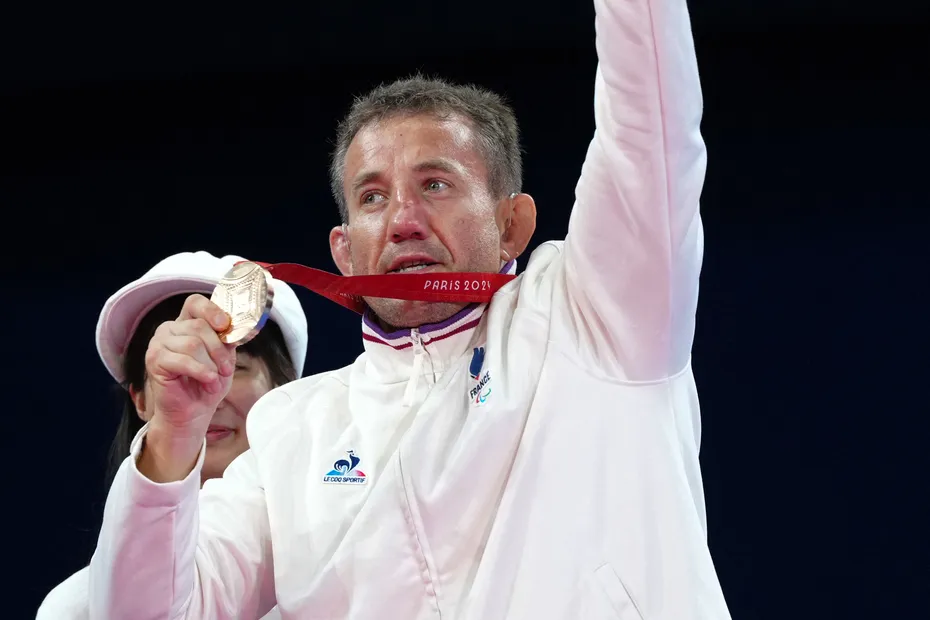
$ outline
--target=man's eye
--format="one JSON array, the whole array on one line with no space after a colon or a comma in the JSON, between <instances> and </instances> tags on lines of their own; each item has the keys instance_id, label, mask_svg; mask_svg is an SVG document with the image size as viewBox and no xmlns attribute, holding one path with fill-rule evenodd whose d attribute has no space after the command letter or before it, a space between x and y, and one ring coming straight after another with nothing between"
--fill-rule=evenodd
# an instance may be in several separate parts
<instances>
[{"instance_id":1,"label":"man's eye","mask_svg":"<svg viewBox=\"0 0 930 620\"><path fill-rule=\"evenodd\" d=\"M380 201L384 197L376 192L372 192L366 194L362 196L362 204L372 204Z\"/></svg>"},{"instance_id":2,"label":"man's eye","mask_svg":"<svg viewBox=\"0 0 930 620\"><path fill-rule=\"evenodd\" d=\"M426 185L427 190L434 192L440 191L448 187L448 186L445 182L438 180L430 180Z\"/></svg>"}]
</instances>

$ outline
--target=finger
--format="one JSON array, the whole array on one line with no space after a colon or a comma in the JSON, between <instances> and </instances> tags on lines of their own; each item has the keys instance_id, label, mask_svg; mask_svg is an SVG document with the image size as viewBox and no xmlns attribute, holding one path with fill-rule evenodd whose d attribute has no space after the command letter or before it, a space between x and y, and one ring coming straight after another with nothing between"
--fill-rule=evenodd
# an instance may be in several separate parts
<instances>
[{"instance_id":1,"label":"finger","mask_svg":"<svg viewBox=\"0 0 930 620\"><path fill-rule=\"evenodd\" d=\"M214 332L221 332L228 328L231 318L221 308L202 295L197 294L193 294L186 299L177 321L182 321L192 319L201 319L205 321L212 327Z\"/></svg>"},{"instance_id":2,"label":"finger","mask_svg":"<svg viewBox=\"0 0 930 620\"><path fill-rule=\"evenodd\" d=\"M213 359L209 353L205 344L198 335L178 335L172 334L163 337L160 341L160 346L174 353L185 355L194 359L206 367L215 372L219 373L222 360L218 362Z\"/></svg>"},{"instance_id":3,"label":"finger","mask_svg":"<svg viewBox=\"0 0 930 620\"><path fill-rule=\"evenodd\" d=\"M231 376L235 371L236 358L234 350L230 350L228 346L221 342L218 335L204 319L189 319L187 320L173 322L170 327L173 337L180 340L171 340L174 344L168 348L176 352L189 354L193 357L203 354L213 362L214 366L222 376ZM206 359L199 357L200 361L206 363Z\"/></svg>"},{"instance_id":4,"label":"finger","mask_svg":"<svg viewBox=\"0 0 930 620\"><path fill-rule=\"evenodd\" d=\"M155 348L148 351L146 355L146 366L154 373L168 380L184 377L193 379L206 386L217 383L219 379L217 372L191 356L174 352L165 348Z\"/></svg>"}]
</instances>

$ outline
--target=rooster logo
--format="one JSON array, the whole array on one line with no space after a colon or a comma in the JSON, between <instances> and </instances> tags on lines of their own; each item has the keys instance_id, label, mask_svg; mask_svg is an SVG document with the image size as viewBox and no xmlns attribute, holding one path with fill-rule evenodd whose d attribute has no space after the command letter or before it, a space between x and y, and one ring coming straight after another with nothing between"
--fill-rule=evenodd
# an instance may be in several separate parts
<instances>
[{"instance_id":1,"label":"rooster logo","mask_svg":"<svg viewBox=\"0 0 930 620\"><path fill-rule=\"evenodd\" d=\"M346 452L348 459L341 459L334 462L333 467L323 478L323 482L327 483L348 484L363 484L366 480L366 474L357 468L360 462L360 458L355 455L354 450L350 450Z\"/></svg>"}]
</instances>

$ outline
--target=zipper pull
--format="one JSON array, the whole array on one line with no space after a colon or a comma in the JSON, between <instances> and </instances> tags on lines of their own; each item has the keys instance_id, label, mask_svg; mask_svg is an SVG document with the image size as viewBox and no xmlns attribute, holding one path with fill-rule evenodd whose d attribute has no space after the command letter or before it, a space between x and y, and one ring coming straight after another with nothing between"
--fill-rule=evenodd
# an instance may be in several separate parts
<instances>
[{"instance_id":1,"label":"zipper pull","mask_svg":"<svg viewBox=\"0 0 930 620\"><path fill-rule=\"evenodd\" d=\"M413 343L414 355L413 365L410 378L406 387L404 395L404 406L408 407L412 405L416 394L416 390L419 378L422 373L422 367L425 350L419 333L417 329L411 329L411 339Z\"/></svg>"}]
</instances>

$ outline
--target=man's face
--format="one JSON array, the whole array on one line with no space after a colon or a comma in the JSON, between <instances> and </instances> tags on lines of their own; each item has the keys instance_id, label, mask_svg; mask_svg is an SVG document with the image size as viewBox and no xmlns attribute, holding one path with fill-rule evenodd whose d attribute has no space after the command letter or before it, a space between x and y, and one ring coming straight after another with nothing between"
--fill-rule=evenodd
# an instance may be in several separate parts
<instances>
[{"instance_id":1,"label":"man's face","mask_svg":"<svg viewBox=\"0 0 930 620\"><path fill-rule=\"evenodd\" d=\"M468 123L456 117L440 119L430 115L393 117L367 126L358 133L350 145L345 160L344 188L349 214L349 224L344 238L345 248L339 251L340 233L337 228L331 236L334 256L342 271L348 275L361 275L424 272L497 272L501 266L501 229L497 220L499 202L489 192L486 162L477 148L476 136ZM464 304L416 302L369 297L366 302L382 321L393 327L410 327L444 320L462 308Z\"/></svg>"}]
</instances>

